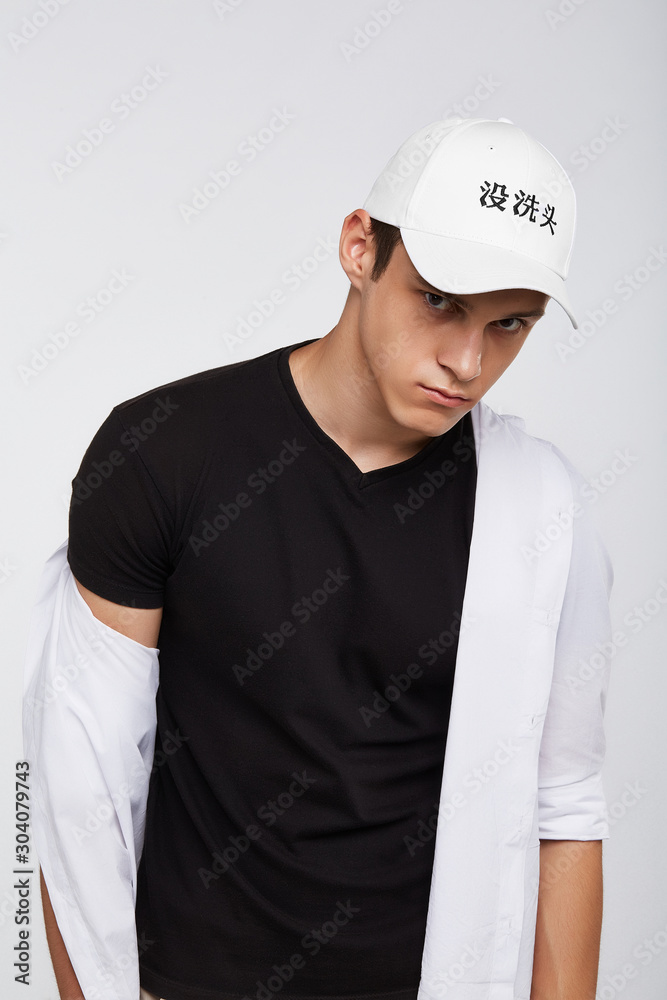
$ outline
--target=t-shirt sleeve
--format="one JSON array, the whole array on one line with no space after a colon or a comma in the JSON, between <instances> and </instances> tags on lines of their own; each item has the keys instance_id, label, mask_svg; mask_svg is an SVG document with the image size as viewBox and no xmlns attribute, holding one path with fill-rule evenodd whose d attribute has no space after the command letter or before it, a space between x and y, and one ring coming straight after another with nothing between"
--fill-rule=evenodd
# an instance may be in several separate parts
<instances>
[{"instance_id":1,"label":"t-shirt sleeve","mask_svg":"<svg viewBox=\"0 0 667 1000\"><path fill-rule=\"evenodd\" d=\"M173 516L156 482L154 469L150 471L115 407L93 437L73 481L69 513L68 563L75 578L92 592L115 603L138 608L158 608L163 606L165 585L171 569L170 547L173 536Z\"/></svg>"}]
</instances>

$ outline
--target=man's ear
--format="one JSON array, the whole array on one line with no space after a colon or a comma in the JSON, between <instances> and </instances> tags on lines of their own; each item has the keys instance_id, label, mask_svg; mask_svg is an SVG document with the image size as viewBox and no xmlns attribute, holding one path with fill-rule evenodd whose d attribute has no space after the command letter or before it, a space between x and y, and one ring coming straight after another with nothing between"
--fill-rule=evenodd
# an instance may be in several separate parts
<instances>
[{"instance_id":1,"label":"man's ear","mask_svg":"<svg viewBox=\"0 0 667 1000\"><path fill-rule=\"evenodd\" d=\"M367 211L360 208L349 214L343 222L339 244L339 256L340 262L352 285L359 290L369 278L374 263L375 253L374 243L371 231L371 217Z\"/></svg>"}]
</instances>

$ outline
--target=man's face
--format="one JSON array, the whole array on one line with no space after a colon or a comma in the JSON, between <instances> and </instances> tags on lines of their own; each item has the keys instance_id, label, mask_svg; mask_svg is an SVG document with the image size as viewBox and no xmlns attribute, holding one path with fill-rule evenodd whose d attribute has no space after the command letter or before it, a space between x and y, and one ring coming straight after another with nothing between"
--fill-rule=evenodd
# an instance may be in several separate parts
<instances>
[{"instance_id":1,"label":"man's face","mask_svg":"<svg viewBox=\"0 0 667 1000\"><path fill-rule=\"evenodd\" d=\"M359 325L360 344L372 374L371 379L393 419L399 424L435 437L449 430L480 400L516 357L530 330L544 312L549 296L533 290L514 289L458 296L436 289L420 278L401 241L394 251L387 269L377 283L369 280L374 251L366 254L357 288L361 294ZM425 389L440 389L459 397L447 403Z\"/></svg>"}]
</instances>

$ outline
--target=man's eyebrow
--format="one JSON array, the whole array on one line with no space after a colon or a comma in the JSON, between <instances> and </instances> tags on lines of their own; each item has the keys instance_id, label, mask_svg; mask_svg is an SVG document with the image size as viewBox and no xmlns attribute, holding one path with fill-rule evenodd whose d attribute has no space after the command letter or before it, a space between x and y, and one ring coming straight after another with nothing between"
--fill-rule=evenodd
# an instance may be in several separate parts
<instances>
[{"instance_id":1,"label":"man's eyebrow","mask_svg":"<svg viewBox=\"0 0 667 1000\"><path fill-rule=\"evenodd\" d=\"M415 277L426 289L434 294L450 299L455 303L464 309L469 310L473 308L472 304L455 294L438 289L422 278L415 269ZM510 319L517 317L541 317L545 315L545 310L541 309L536 309L525 311L519 311L500 318L501 320Z\"/></svg>"}]
</instances>

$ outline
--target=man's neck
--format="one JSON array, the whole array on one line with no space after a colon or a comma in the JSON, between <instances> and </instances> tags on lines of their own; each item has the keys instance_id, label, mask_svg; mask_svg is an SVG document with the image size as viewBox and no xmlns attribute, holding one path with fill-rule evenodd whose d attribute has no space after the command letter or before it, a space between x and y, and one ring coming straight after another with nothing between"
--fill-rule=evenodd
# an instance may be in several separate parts
<instances>
[{"instance_id":1,"label":"man's neck","mask_svg":"<svg viewBox=\"0 0 667 1000\"><path fill-rule=\"evenodd\" d=\"M293 379L304 404L318 424L348 455L363 472L398 463L417 453L432 438L397 424L389 412L377 387L372 369L360 345L354 296L349 296L339 322L327 335L312 343L290 352L289 361Z\"/></svg>"}]
</instances>

